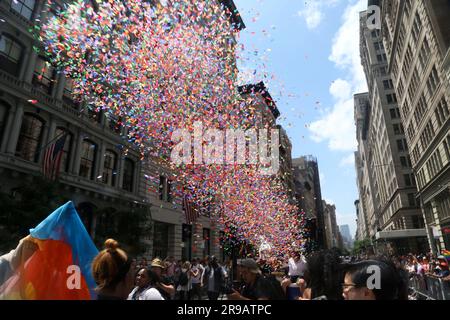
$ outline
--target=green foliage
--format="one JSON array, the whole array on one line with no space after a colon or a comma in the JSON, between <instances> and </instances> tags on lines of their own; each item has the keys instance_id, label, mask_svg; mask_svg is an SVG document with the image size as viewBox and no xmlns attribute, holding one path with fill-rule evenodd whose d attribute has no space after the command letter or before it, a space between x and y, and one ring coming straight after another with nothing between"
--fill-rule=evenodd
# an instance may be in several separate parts
<instances>
[{"instance_id":1,"label":"green foliage","mask_svg":"<svg viewBox=\"0 0 450 320\"><path fill-rule=\"evenodd\" d=\"M19 240L29 234L29 229L35 227L53 211L68 201L58 191L61 187L59 183L55 182L50 182L40 177L34 177L29 181L24 181L15 191L13 195L0 193L0 252L6 252L16 247Z\"/></svg>"},{"instance_id":2,"label":"green foliage","mask_svg":"<svg viewBox=\"0 0 450 320\"><path fill-rule=\"evenodd\" d=\"M366 252L366 250L372 246L371 240L369 239L366 239L362 240L356 240L354 243L353 254L360 254Z\"/></svg>"}]
</instances>

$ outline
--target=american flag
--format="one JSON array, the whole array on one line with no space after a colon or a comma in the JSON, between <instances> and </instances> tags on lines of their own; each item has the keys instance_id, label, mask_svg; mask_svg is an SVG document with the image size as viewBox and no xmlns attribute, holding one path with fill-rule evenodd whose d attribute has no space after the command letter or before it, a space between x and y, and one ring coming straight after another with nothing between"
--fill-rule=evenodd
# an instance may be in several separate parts
<instances>
[{"instance_id":1,"label":"american flag","mask_svg":"<svg viewBox=\"0 0 450 320\"><path fill-rule=\"evenodd\" d=\"M186 219L186 223L188 224L192 224L195 222L199 215L197 210L194 207L192 203L191 203L186 195L184 195L183 202L183 208L185 213Z\"/></svg>"},{"instance_id":2,"label":"american flag","mask_svg":"<svg viewBox=\"0 0 450 320\"><path fill-rule=\"evenodd\" d=\"M43 164L43 173L46 178L50 180L55 180L58 176L60 170L60 166L65 144L67 135L66 133L57 140L49 146L47 147L44 155Z\"/></svg>"}]
</instances>

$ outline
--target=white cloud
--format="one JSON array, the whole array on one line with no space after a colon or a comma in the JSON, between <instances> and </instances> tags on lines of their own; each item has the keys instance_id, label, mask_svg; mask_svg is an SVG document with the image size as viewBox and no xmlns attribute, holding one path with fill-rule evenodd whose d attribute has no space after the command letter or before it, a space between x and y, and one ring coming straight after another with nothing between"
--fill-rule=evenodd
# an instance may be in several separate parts
<instances>
[{"instance_id":1,"label":"white cloud","mask_svg":"<svg viewBox=\"0 0 450 320\"><path fill-rule=\"evenodd\" d=\"M355 162L355 157L353 153L341 159L340 165L341 167L348 166L354 166Z\"/></svg>"},{"instance_id":2,"label":"white cloud","mask_svg":"<svg viewBox=\"0 0 450 320\"><path fill-rule=\"evenodd\" d=\"M328 146L330 150L337 151L352 151L356 149L356 138L354 133L355 129L353 123L353 99L350 100L340 101L336 104L331 112L325 115L325 117L310 124L309 129L312 134L311 138L316 142L328 141Z\"/></svg>"},{"instance_id":3,"label":"white cloud","mask_svg":"<svg viewBox=\"0 0 450 320\"><path fill-rule=\"evenodd\" d=\"M352 86L348 81L340 79L336 79L332 84L329 89L330 93L335 99L339 100L343 100L347 99L350 94L351 96Z\"/></svg>"},{"instance_id":4,"label":"white cloud","mask_svg":"<svg viewBox=\"0 0 450 320\"><path fill-rule=\"evenodd\" d=\"M320 24L325 16L323 10L327 7L331 7L337 4L340 0L315 0L313 1L305 2L304 9L298 11L298 16L304 18L307 26L311 30L317 28Z\"/></svg>"},{"instance_id":5,"label":"white cloud","mask_svg":"<svg viewBox=\"0 0 450 320\"><path fill-rule=\"evenodd\" d=\"M342 18L343 23L334 37L331 52L329 59L334 63L336 67L342 70L349 75L349 79L336 79L330 87L330 93L333 97L335 101L333 108L319 119L310 125L311 138L317 143L327 141L329 149L335 151L352 151L356 150L357 144L355 133L354 120L354 112L353 93L362 92L367 90L366 81L360 60L359 45L359 12L365 9L368 3L364 0L358 0L347 7Z\"/></svg>"}]
</instances>

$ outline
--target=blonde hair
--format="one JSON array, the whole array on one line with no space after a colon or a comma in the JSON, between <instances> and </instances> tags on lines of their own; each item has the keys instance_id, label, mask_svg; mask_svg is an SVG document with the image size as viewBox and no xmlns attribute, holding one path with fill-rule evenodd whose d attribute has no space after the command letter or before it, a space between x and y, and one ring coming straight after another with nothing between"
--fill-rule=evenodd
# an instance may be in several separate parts
<instances>
[{"instance_id":1,"label":"blonde hair","mask_svg":"<svg viewBox=\"0 0 450 320\"><path fill-rule=\"evenodd\" d=\"M123 250L119 248L119 244L116 240L112 239L107 239L104 244L105 249L98 254L93 261L92 266L93 275L98 287L96 289L112 288L116 285L117 277L120 275L121 271L127 263L128 259L127 254Z\"/></svg>"}]
</instances>

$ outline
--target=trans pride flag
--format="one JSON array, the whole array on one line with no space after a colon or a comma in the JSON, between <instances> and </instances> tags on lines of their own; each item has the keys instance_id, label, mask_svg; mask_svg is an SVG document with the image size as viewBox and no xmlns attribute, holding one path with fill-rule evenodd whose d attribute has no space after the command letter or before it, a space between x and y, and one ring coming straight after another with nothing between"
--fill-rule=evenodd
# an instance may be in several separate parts
<instances>
[{"instance_id":1,"label":"trans pride flag","mask_svg":"<svg viewBox=\"0 0 450 320\"><path fill-rule=\"evenodd\" d=\"M36 250L27 261L22 262L20 266L14 270L14 274L0 287L0 295L1 299L48 300L90 300L96 297L94 290L96 285L92 275L91 264L98 252L78 215L72 202L68 202L53 212L35 228L30 230L31 239L37 246Z\"/></svg>"}]
</instances>

